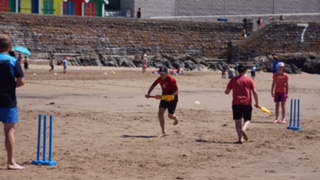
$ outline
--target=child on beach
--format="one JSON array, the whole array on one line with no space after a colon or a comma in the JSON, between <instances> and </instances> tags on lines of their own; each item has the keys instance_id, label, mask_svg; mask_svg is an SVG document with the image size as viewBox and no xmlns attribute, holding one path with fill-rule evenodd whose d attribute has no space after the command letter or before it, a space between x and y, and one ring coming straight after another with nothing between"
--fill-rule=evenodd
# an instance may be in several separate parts
<instances>
[{"instance_id":1,"label":"child on beach","mask_svg":"<svg viewBox=\"0 0 320 180\"><path fill-rule=\"evenodd\" d=\"M179 121L177 116L175 115L175 111L178 101L178 88L176 80L172 77L173 76L168 75L168 69L165 67L160 67L159 71L158 72L160 75L160 77L156 79L150 87L146 95L145 96L146 98L150 98L150 94L157 85L159 83L162 89L162 95L174 95L174 100L170 101L161 100L159 105L158 116L163 136L167 135L165 124L164 115L167 108L168 110L168 117L174 121L173 125L177 125Z\"/></svg>"},{"instance_id":2,"label":"child on beach","mask_svg":"<svg viewBox=\"0 0 320 180\"><path fill-rule=\"evenodd\" d=\"M233 112L233 118L235 122L236 131L238 136L238 140L235 144L242 144L244 138L247 142L248 138L248 137L245 132L250 124L251 120L252 112L252 94L255 101L255 107L257 108L261 108L259 104L258 98L258 94L256 88L255 82L250 78L246 75L247 69L244 65L239 65L238 68L239 75L235 77L230 80L224 93L228 95L232 90L233 92L232 108ZM242 124L242 119L244 119L244 121Z\"/></svg>"},{"instance_id":3,"label":"child on beach","mask_svg":"<svg viewBox=\"0 0 320 180\"><path fill-rule=\"evenodd\" d=\"M288 76L284 71L285 64L282 62L281 61L278 65L278 69L277 73L273 75L273 80L271 90L271 95L274 99L275 105L275 113L276 117L274 122L276 123L280 123L280 122L284 124L286 123L285 116L286 113L285 104L288 97L288 89L289 91L288 82ZM280 104L281 102L282 117L282 121L279 120L279 112Z\"/></svg>"}]
</instances>

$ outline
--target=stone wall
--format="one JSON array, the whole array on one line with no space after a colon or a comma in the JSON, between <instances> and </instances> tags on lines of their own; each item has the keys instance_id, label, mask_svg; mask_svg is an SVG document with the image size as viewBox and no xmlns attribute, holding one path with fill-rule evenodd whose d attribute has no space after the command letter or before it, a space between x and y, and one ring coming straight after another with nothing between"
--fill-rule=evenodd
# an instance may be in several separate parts
<instances>
[{"instance_id":1,"label":"stone wall","mask_svg":"<svg viewBox=\"0 0 320 180\"><path fill-rule=\"evenodd\" d=\"M320 23L312 22L306 22L302 23L299 21L297 22L275 22L270 24L247 38L243 41L232 41L233 51L233 58L242 61L248 60L254 57L261 55L270 54L293 53L313 53L320 54Z\"/></svg>"},{"instance_id":2,"label":"stone wall","mask_svg":"<svg viewBox=\"0 0 320 180\"><path fill-rule=\"evenodd\" d=\"M10 34L15 44L25 46L31 50L34 54L39 53L71 54L78 55L86 55L90 54L104 56L109 55L124 56L140 56L145 49L150 56L167 54L171 56L178 55L187 55L195 57L214 59L230 59L245 61L262 54L275 53L284 53L309 52L320 53L320 22L290 21L276 21L266 26L262 29L256 32L252 32L246 40L239 41L239 36L243 27L243 23L219 22L197 22L144 19L75 17L67 16L64 17L54 16L11 14L0 14L0 32ZM308 24L302 40L301 38L304 28L303 24Z\"/></svg>"},{"instance_id":3,"label":"stone wall","mask_svg":"<svg viewBox=\"0 0 320 180\"><path fill-rule=\"evenodd\" d=\"M231 23L217 22L213 23L199 22L173 21L142 19L112 18L84 17L31 15L19 14L0 14L0 32L10 34L15 44L25 46L30 49L33 53L64 53L87 54L92 53L106 55L132 55L141 54L143 50L147 50L149 54L189 54L195 56L201 56L221 58L225 58L228 44L231 40L238 39L242 29L242 23Z\"/></svg>"}]
</instances>

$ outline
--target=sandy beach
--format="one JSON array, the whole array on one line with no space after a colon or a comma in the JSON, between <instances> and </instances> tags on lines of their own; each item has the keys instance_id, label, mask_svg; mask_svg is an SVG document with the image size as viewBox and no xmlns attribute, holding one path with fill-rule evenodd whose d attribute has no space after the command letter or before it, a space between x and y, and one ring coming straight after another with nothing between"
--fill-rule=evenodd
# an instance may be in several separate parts
<instances>
[{"instance_id":1,"label":"sandy beach","mask_svg":"<svg viewBox=\"0 0 320 180\"><path fill-rule=\"evenodd\" d=\"M169 135L165 137L158 137L162 132L157 118L158 100L148 99L144 97L151 83L159 76L151 73L152 69L148 69L147 73L142 74L140 69L132 68L82 67L70 66L67 74L62 74L62 66L56 66L56 74L48 72L49 65L36 65L31 62L30 69L25 74L27 85L17 89L18 103L20 110L20 122L17 127L16 134L16 161L27 168L22 171L6 171L6 152L4 146L4 137L0 138L1 149L0 154L0 179L7 179L18 180L24 179L103 180L127 180L144 179L167 180L192 180L243 179L247 180L268 179L275 179L279 180L296 179L317 180L320 176L320 133L319 109L320 95L320 76L308 74L289 75L289 98L301 99L301 132L287 130L289 120L290 102L287 103L287 124L273 124L274 116L269 116L257 109L253 109L253 118L252 123L247 133L249 140L241 145L232 143L237 140L231 109L231 95L225 95L224 90L229 80L221 78L220 71L194 72L187 72L182 76L175 76L179 87L179 101L176 113L181 119L177 126L172 125L173 121L166 118L167 131ZM36 153L38 118L39 114L54 115L54 154L53 159L59 164L55 167L35 166L30 163L36 159ZM259 95L260 104L266 107L274 113L274 104L270 92L272 77L272 73L258 72L255 80ZM161 92L160 86L156 86L153 95Z\"/></svg>"}]
</instances>

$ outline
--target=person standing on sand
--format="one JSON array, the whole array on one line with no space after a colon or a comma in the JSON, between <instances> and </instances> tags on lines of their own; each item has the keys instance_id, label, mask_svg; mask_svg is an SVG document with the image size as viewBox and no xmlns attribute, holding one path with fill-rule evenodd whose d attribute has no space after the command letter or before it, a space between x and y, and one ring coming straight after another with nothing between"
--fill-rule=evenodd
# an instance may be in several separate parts
<instances>
[{"instance_id":1,"label":"person standing on sand","mask_svg":"<svg viewBox=\"0 0 320 180\"><path fill-rule=\"evenodd\" d=\"M26 55L25 58L23 62L24 64L24 68L26 72L29 68L29 63L28 58Z\"/></svg>"},{"instance_id":2,"label":"person standing on sand","mask_svg":"<svg viewBox=\"0 0 320 180\"><path fill-rule=\"evenodd\" d=\"M233 65L230 65L230 66L228 70L228 78L231 79L235 77L235 72L236 72Z\"/></svg>"},{"instance_id":3,"label":"person standing on sand","mask_svg":"<svg viewBox=\"0 0 320 180\"><path fill-rule=\"evenodd\" d=\"M148 66L148 59L146 51L145 50L141 58L142 62L142 73L145 73Z\"/></svg>"},{"instance_id":4,"label":"person standing on sand","mask_svg":"<svg viewBox=\"0 0 320 180\"><path fill-rule=\"evenodd\" d=\"M54 70L54 55L52 55L54 54L50 55L49 59L50 57L49 62L49 63L51 70L50 68L49 72L53 72Z\"/></svg>"},{"instance_id":5,"label":"person standing on sand","mask_svg":"<svg viewBox=\"0 0 320 180\"><path fill-rule=\"evenodd\" d=\"M282 62L281 61L278 65L278 71L277 73L273 75L273 80L271 88L271 95L274 99L275 105L275 112L276 118L274 122L276 123L280 123L280 122L284 124L286 123L285 116L286 113L285 104L288 97L289 86L288 83L289 78L287 74L284 71L285 64ZM279 120L279 108L281 102L282 116L282 121Z\"/></svg>"},{"instance_id":6,"label":"person standing on sand","mask_svg":"<svg viewBox=\"0 0 320 180\"><path fill-rule=\"evenodd\" d=\"M150 94L156 86L159 83L162 89L162 95L172 95L174 96L174 100L170 101L161 100L159 105L158 116L160 124L162 130L162 134L163 136L167 135L166 129L165 126L164 114L167 108L168 110L168 117L174 121L173 125L177 125L179 121L177 116L175 115L175 111L178 101L178 88L176 80L172 77L173 76L168 75L168 69L165 67L160 67L159 71L158 72L160 75L160 77L156 79L152 85L150 87L146 95L145 96L146 98L150 98Z\"/></svg>"},{"instance_id":7,"label":"person standing on sand","mask_svg":"<svg viewBox=\"0 0 320 180\"><path fill-rule=\"evenodd\" d=\"M251 78L254 79L256 75L256 66L254 65L251 70Z\"/></svg>"},{"instance_id":8,"label":"person standing on sand","mask_svg":"<svg viewBox=\"0 0 320 180\"><path fill-rule=\"evenodd\" d=\"M64 57L63 62L63 72L64 74L67 73L68 61L67 57Z\"/></svg>"},{"instance_id":9,"label":"person standing on sand","mask_svg":"<svg viewBox=\"0 0 320 180\"><path fill-rule=\"evenodd\" d=\"M19 61L13 57L8 54L12 47L11 38L7 35L1 34L0 37L0 121L4 124L5 146L7 153L7 170L21 170L25 168L16 163L14 159L15 145L15 126L19 121L19 110L17 106L16 89L18 87L22 87L25 83L24 74L21 68Z\"/></svg>"},{"instance_id":10,"label":"person standing on sand","mask_svg":"<svg viewBox=\"0 0 320 180\"><path fill-rule=\"evenodd\" d=\"M247 70L245 66L239 64L238 69L239 75L230 80L225 91L225 94L229 94L232 89L233 93L232 107L233 113L233 118L235 121L236 133L237 131L238 139L237 144L241 144L243 143L243 139L247 141L248 139L247 135L245 133L251 121L252 111L252 93L255 101L255 106L256 108L260 108L259 102L258 99L258 95L254 81L250 78L246 76L246 74ZM242 118L244 119L244 123L242 125Z\"/></svg>"}]
</instances>

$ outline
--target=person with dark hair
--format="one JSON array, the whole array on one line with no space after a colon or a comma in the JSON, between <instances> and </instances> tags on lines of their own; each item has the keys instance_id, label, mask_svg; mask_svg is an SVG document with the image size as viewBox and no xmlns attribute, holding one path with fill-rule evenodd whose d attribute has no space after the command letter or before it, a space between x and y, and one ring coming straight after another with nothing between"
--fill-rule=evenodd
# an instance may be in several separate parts
<instances>
[{"instance_id":1,"label":"person with dark hair","mask_svg":"<svg viewBox=\"0 0 320 180\"><path fill-rule=\"evenodd\" d=\"M230 80L225 91L225 94L229 94L232 89L233 93L232 107L233 113L233 118L235 122L236 131L238 136L238 141L235 143L239 144L243 144L243 139L247 141L248 137L245 133L251 121L252 111L252 93L255 101L255 107L257 108L261 108L259 104L258 97L258 95L254 81L246 75L247 69L245 66L239 64L238 69L239 75L235 77ZM242 124L242 119L244 119L244 121Z\"/></svg>"},{"instance_id":2,"label":"person with dark hair","mask_svg":"<svg viewBox=\"0 0 320 180\"><path fill-rule=\"evenodd\" d=\"M54 56L55 55L51 54L49 56L49 64L50 68L49 72L53 72L54 70Z\"/></svg>"},{"instance_id":3,"label":"person with dark hair","mask_svg":"<svg viewBox=\"0 0 320 180\"><path fill-rule=\"evenodd\" d=\"M141 18L141 13L142 15L141 11L141 8L138 8L137 14L137 18Z\"/></svg>"},{"instance_id":4,"label":"person with dark hair","mask_svg":"<svg viewBox=\"0 0 320 180\"><path fill-rule=\"evenodd\" d=\"M167 108L168 110L168 117L174 121L173 125L177 125L179 121L178 117L175 113L176 108L178 101L178 88L176 80L172 77L173 76L168 75L168 69L165 67L160 67L158 72L160 75L160 77L156 79L150 87L146 95L145 96L146 98L150 98L150 94L157 85L159 83L162 89L162 95L173 95L174 99L170 101L162 100L161 100L159 105L158 116L160 124L162 130L162 134L163 136L167 135L166 129L165 126L164 114Z\"/></svg>"},{"instance_id":5,"label":"person with dark hair","mask_svg":"<svg viewBox=\"0 0 320 180\"><path fill-rule=\"evenodd\" d=\"M248 19L246 18L244 18L243 21L243 28L245 31L246 33L247 31L248 23Z\"/></svg>"},{"instance_id":6,"label":"person with dark hair","mask_svg":"<svg viewBox=\"0 0 320 180\"><path fill-rule=\"evenodd\" d=\"M261 29L264 25L264 24L263 20L260 16L257 21L257 30Z\"/></svg>"},{"instance_id":7,"label":"person with dark hair","mask_svg":"<svg viewBox=\"0 0 320 180\"><path fill-rule=\"evenodd\" d=\"M282 14L279 18L280 21L283 21L285 19L283 15Z\"/></svg>"},{"instance_id":8,"label":"person with dark hair","mask_svg":"<svg viewBox=\"0 0 320 180\"><path fill-rule=\"evenodd\" d=\"M16 163L14 158L15 146L15 126L19 121L19 110L17 106L16 89L18 87L22 87L25 83L24 74L18 61L15 57L10 56L9 54L12 50L12 46L11 39L8 35L0 34L0 121L4 124L5 146L7 153L7 169L12 170L21 170L25 168Z\"/></svg>"},{"instance_id":9,"label":"person with dark hair","mask_svg":"<svg viewBox=\"0 0 320 180\"><path fill-rule=\"evenodd\" d=\"M19 52L18 59L18 61L21 65L22 60L22 56Z\"/></svg>"},{"instance_id":10,"label":"person with dark hair","mask_svg":"<svg viewBox=\"0 0 320 180\"><path fill-rule=\"evenodd\" d=\"M29 63L28 58L26 55L25 58L23 62L24 64L24 68L26 72L29 68Z\"/></svg>"}]
</instances>

